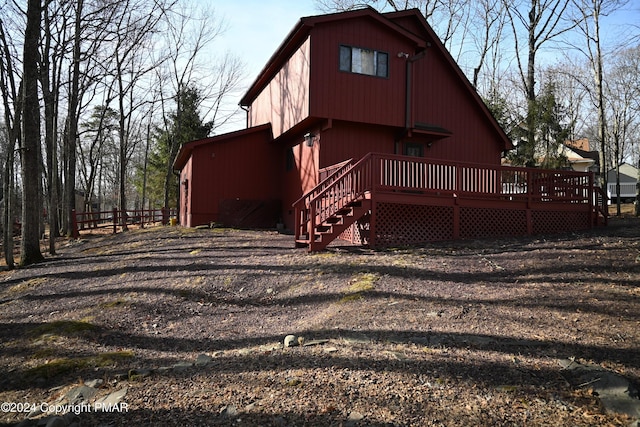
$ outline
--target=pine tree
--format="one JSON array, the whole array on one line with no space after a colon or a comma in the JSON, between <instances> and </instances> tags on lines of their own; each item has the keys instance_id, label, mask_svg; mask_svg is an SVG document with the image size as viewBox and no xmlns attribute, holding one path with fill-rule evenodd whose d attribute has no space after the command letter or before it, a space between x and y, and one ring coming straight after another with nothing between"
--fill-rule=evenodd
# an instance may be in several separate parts
<instances>
[{"instance_id":1,"label":"pine tree","mask_svg":"<svg viewBox=\"0 0 640 427\"><path fill-rule=\"evenodd\" d=\"M176 95L176 110L170 114L167 129L157 130L156 132L154 148L149 157L149 163L147 171L147 192L149 200L162 200L163 206L172 207L176 205L178 187L172 171L173 163L181 146L185 143L208 137L214 124L212 121L204 122L200 115L199 108L202 98L198 89L192 86L186 86Z\"/></svg>"}]
</instances>

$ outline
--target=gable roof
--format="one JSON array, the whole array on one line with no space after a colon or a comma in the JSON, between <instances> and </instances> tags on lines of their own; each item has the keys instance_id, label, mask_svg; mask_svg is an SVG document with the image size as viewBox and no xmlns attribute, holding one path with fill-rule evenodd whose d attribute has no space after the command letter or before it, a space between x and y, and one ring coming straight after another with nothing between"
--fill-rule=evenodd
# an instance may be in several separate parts
<instances>
[{"instance_id":1,"label":"gable roof","mask_svg":"<svg viewBox=\"0 0 640 427\"><path fill-rule=\"evenodd\" d=\"M351 11L304 17L301 18L271 57L241 100L239 105L244 106L249 106L254 99L258 96L260 92L270 81L301 44L306 40L314 26L325 23L365 17L374 20L382 25L390 27L395 31L416 43L418 46L427 47L427 42L414 34L388 20L382 15L369 6Z\"/></svg>"},{"instance_id":2,"label":"gable roof","mask_svg":"<svg viewBox=\"0 0 640 427\"><path fill-rule=\"evenodd\" d=\"M245 129L216 136L205 138L199 140L191 141L182 145L174 161L173 166L173 171L180 171L185 166L191 155L194 149L201 146L216 143L224 142L256 133L268 131L270 139L272 139L271 130L271 123L265 124Z\"/></svg>"},{"instance_id":3,"label":"gable roof","mask_svg":"<svg viewBox=\"0 0 640 427\"><path fill-rule=\"evenodd\" d=\"M504 150L509 150L514 148L513 143L499 124L478 93L439 38L426 19L418 9L411 9L402 11L386 13L383 15L388 19L398 23L411 19L415 22L422 33L426 35L428 41L426 46L438 49L445 59L448 65L474 101L475 101L494 129L503 141L504 145ZM420 36L416 36L424 39L424 35Z\"/></svg>"},{"instance_id":4,"label":"gable roof","mask_svg":"<svg viewBox=\"0 0 640 427\"><path fill-rule=\"evenodd\" d=\"M303 42L308 38L313 27L324 23L352 19L371 19L413 42L418 50L432 47L438 49L442 54L450 68L485 116L502 141L505 151L514 148L512 142L506 134L446 48L418 9L411 9L381 14L368 5L365 8L344 12L306 17L301 18L268 61L240 101L239 105L246 106L251 104ZM412 24L409 29L408 21Z\"/></svg>"}]
</instances>

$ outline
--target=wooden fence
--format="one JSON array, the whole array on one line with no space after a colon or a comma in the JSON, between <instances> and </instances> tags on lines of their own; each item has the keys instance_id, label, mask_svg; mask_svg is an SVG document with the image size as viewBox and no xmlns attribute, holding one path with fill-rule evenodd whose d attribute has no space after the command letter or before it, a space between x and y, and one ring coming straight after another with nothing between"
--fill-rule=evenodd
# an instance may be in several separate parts
<instances>
[{"instance_id":1,"label":"wooden fence","mask_svg":"<svg viewBox=\"0 0 640 427\"><path fill-rule=\"evenodd\" d=\"M86 231L104 228L112 228L114 235L117 231L118 227L122 227L126 225L139 225L142 229L147 224L151 224L160 223L164 225L169 224L170 219L177 213L176 209L163 208L159 209L145 209L119 210L115 208L110 211L82 212L77 212L72 209L72 236L77 239L82 231Z\"/></svg>"}]
</instances>

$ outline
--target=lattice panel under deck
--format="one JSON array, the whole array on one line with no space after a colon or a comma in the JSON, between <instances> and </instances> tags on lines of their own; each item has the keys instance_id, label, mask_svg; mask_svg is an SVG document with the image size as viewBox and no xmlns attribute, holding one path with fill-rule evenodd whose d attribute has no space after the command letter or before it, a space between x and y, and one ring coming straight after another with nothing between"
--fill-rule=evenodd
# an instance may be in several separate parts
<instances>
[{"instance_id":1,"label":"lattice panel under deck","mask_svg":"<svg viewBox=\"0 0 640 427\"><path fill-rule=\"evenodd\" d=\"M533 229L533 234L548 234L559 233L590 228L590 216L589 212L555 211L532 211Z\"/></svg>"},{"instance_id":2,"label":"lattice panel under deck","mask_svg":"<svg viewBox=\"0 0 640 427\"><path fill-rule=\"evenodd\" d=\"M359 220L340 234L339 239L347 241L356 244L367 244L368 242L370 223L369 223L371 215L367 213Z\"/></svg>"},{"instance_id":3,"label":"lattice panel under deck","mask_svg":"<svg viewBox=\"0 0 640 427\"><path fill-rule=\"evenodd\" d=\"M448 240L453 238L453 209L450 207L378 203L376 213L376 246L385 247L414 245L437 240Z\"/></svg>"},{"instance_id":4,"label":"lattice panel under deck","mask_svg":"<svg viewBox=\"0 0 640 427\"><path fill-rule=\"evenodd\" d=\"M497 237L518 236L527 234L527 228L526 211L522 210L490 209L486 208L460 208L460 238L465 239L470 239L492 237Z\"/></svg>"}]
</instances>

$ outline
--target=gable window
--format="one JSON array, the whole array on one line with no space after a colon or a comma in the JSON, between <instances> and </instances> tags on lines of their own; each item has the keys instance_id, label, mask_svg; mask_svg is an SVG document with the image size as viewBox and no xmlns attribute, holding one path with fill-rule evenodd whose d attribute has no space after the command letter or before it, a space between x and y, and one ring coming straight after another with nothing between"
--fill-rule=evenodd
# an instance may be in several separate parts
<instances>
[{"instance_id":1,"label":"gable window","mask_svg":"<svg viewBox=\"0 0 640 427\"><path fill-rule=\"evenodd\" d=\"M388 77L388 54L384 52L348 46L340 45L340 70L343 71L381 77Z\"/></svg>"}]
</instances>

